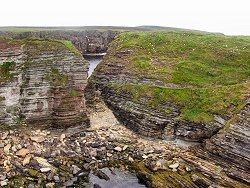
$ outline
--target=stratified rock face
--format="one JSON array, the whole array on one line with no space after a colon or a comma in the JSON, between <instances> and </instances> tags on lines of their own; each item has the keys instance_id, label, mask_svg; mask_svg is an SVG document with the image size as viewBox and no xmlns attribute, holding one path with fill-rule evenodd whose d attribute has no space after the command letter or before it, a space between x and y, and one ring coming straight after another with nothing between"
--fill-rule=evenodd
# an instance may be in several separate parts
<instances>
[{"instance_id":1,"label":"stratified rock face","mask_svg":"<svg viewBox=\"0 0 250 188\"><path fill-rule=\"evenodd\" d=\"M52 31L22 32L24 33L6 32L0 31L0 36L7 36L12 37L16 39L33 38L50 38L62 40L68 40L72 42L78 50L82 52L83 53L99 53L106 52L109 44L120 32L118 31L107 30L103 31L97 30L85 30L81 31L67 30L69 31L63 30L50 30Z\"/></svg>"},{"instance_id":2,"label":"stratified rock face","mask_svg":"<svg viewBox=\"0 0 250 188\"><path fill-rule=\"evenodd\" d=\"M85 95L88 101L93 101L95 89L100 90L105 102L113 111L118 120L119 120L128 127L142 135L167 139L171 139L178 137L185 140L200 141L209 138L225 126L226 121L231 118L246 99L249 94L249 86L248 77L250 73L248 60L250 51L247 40L240 39L221 36L182 32L156 32L154 33L124 33L120 35L111 43L108 51L101 64L99 64L88 84ZM238 41L236 46L234 40Z\"/></svg>"},{"instance_id":3,"label":"stratified rock face","mask_svg":"<svg viewBox=\"0 0 250 188\"><path fill-rule=\"evenodd\" d=\"M223 159L226 164L228 168L227 174L232 177L240 179L250 183L249 177L250 167L250 102L248 102L242 110L236 115L233 118L224 129L223 129L217 134L210 139L206 141L205 145L205 149L212 153L214 155Z\"/></svg>"},{"instance_id":4,"label":"stratified rock face","mask_svg":"<svg viewBox=\"0 0 250 188\"><path fill-rule=\"evenodd\" d=\"M83 94L87 81L87 75L88 63L82 57L80 53L71 46L66 47L64 43L60 41L31 39L20 40L4 39L0 39L0 68L1 72L0 83L0 104L1 108L0 115L0 123L9 125L18 124L25 120L28 124L35 125L40 125L61 127L65 127L73 125L79 125L83 124L88 126L88 119L86 115L85 100Z\"/></svg>"}]
</instances>

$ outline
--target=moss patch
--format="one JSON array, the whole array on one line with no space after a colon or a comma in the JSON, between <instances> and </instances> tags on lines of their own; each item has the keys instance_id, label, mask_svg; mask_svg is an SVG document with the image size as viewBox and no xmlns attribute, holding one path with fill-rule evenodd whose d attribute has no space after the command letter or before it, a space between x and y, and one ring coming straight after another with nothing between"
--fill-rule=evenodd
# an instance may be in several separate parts
<instances>
[{"instance_id":1,"label":"moss patch","mask_svg":"<svg viewBox=\"0 0 250 188\"><path fill-rule=\"evenodd\" d=\"M46 77L47 80L51 81L54 86L60 86L65 87L68 82L68 75L63 74L58 71L60 70L54 69L53 69L50 71L51 72L47 74Z\"/></svg>"},{"instance_id":2,"label":"moss patch","mask_svg":"<svg viewBox=\"0 0 250 188\"><path fill-rule=\"evenodd\" d=\"M241 105L245 102L246 97L250 96L250 84L241 84L229 86L225 86L202 88L183 88L179 89L173 88L166 88L154 86L140 85L125 85L113 84L109 85L118 92L122 93L126 92L132 94L131 98L134 102L139 103L142 98L148 98L147 102L141 101L146 105L150 107L155 108L160 105L165 103L167 101L181 106L181 113L179 118L183 120L187 120L197 122L212 122L214 115L222 115L226 114L237 113L237 107ZM168 106L164 107L161 107L161 111L165 109L168 113Z\"/></svg>"},{"instance_id":3,"label":"moss patch","mask_svg":"<svg viewBox=\"0 0 250 188\"><path fill-rule=\"evenodd\" d=\"M0 65L0 83L2 83L7 82L12 80L14 75L12 72L14 70L16 63L13 61L9 61L11 62L4 62L4 63Z\"/></svg>"}]
</instances>

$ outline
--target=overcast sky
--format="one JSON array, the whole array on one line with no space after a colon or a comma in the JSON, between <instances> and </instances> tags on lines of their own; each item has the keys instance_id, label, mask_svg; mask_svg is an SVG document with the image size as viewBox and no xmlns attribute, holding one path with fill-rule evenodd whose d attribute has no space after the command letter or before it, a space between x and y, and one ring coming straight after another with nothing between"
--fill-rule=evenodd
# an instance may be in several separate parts
<instances>
[{"instance_id":1,"label":"overcast sky","mask_svg":"<svg viewBox=\"0 0 250 188\"><path fill-rule=\"evenodd\" d=\"M1 9L0 14L0 26L75 26L98 25L127 26L154 25L194 29L215 32L220 32L231 35L250 35L250 0L1 0L0 5Z\"/></svg>"}]
</instances>

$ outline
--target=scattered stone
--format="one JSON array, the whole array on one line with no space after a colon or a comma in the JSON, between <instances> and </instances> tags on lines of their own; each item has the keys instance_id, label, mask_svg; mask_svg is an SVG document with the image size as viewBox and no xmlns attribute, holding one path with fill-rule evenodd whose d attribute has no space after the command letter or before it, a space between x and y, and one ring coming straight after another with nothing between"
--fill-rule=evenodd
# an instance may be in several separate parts
<instances>
[{"instance_id":1,"label":"scattered stone","mask_svg":"<svg viewBox=\"0 0 250 188\"><path fill-rule=\"evenodd\" d=\"M56 184L51 182L46 184L46 188L54 188L55 185Z\"/></svg>"},{"instance_id":2,"label":"scattered stone","mask_svg":"<svg viewBox=\"0 0 250 188\"><path fill-rule=\"evenodd\" d=\"M43 174L44 173L51 171L51 168L47 168L49 167L45 168L41 168L40 170Z\"/></svg>"},{"instance_id":3,"label":"scattered stone","mask_svg":"<svg viewBox=\"0 0 250 188\"><path fill-rule=\"evenodd\" d=\"M118 146L113 149L116 151L121 152L122 150L122 148Z\"/></svg>"},{"instance_id":4,"label":"scattered stone","mask_svg":"<svg viewBox=\"0 0 250 188\"><path fill-rule=\"evenodd\" d=\"M10 148L11 148L11 144L7 144L4 148L4 152L7 154L9 154Z\"/></svg>"},{"instance_id":5,"label":"scattered stone","mask_svg":"<svg viewBox=\"0 0 250 188\"><path fill-rule=\"evenodd\" d=\"M109 175L106 175L103 171L99 170L96 170L95 173L92 173L101 179L103 179L107 181L111 179L107 176Z\"/></svg>"},{"instance_id":6,"label":"scattered stone","mask_svg":"<svg viewBox=\"0 0 250 188\"><path fill-rule=\"evenodd\" d=\"M169 165L169 168L173 169L177 169L179 167L179 163L177 161L176 163Z\"/></svg>"},{"instance_id":7,"label":"scattered stone","mask_svg":"<svg viewBox=\"0 0 250 188\"><path fill-rule=\"evenodd\" d=\"M55 167L53 167L50 163L49 164L47 160L41 157L34 157L34 160L38 162L36 163L38 163L40 167L45 168L45 169L42 170L49 169L52 171L55 171Z\"/></svg>"},{"instance_id":8,"label":"scattered stone","mask_svg":"<svg viewBox=\"0 0 250 188\"><path fill-rule=\"evenodd\" d=\"M60 139L61 143L66 137L66 135L65 134L61 134Z\"/></svg>"},{"instance_id":9,"label":"scattered stone","mask_svg":"<svg viewBox=\"0 0 250 188\"><path fill-rule=\"evenodd\" d=\"M46 140L45 139L43 136L34 136L29 138L31 139L31 140L36 142L39 143L40 143Z\"/></svg>"},{"instance_id":10,"label":"scattered stone","mask_svg":"<svg viewBox=\"0 0 250 188\"><path fill-rule=\"evenodd\" d=\"M72 165L73 169L73 173L74 175L78 173L81 169L77 166L76 165Z\"/></svg>"},{"instance_id":11,"label":"scattered stone","mask_svg":"<svg viewBox=\"0 0 250 188\"><path fill-rule=\"evenodd\" d=\"M23 163L23 167L24 166L30 163L31 155L27 155L24 159L22 165Z\"/></svg>"},{"instance_id":12,"label":"scattered stone","mask_svg":"<svg viewBox=\"0 0 250 188\"><path fill-rule=\"evenodd\" d=\"M8 184L8 180L7 179L0 182L1 187L9 185Z\"/></svg>"},{"instance_id":13,"label":"scattered stone","mask_svg":"<svg viewBox=\"0 0 250 188\"><path fill-rule=\"evenodd\" d=\"M60 182L60 180L59 176L54 176L53 178L55 182Z\"/></svg>"},{"instance_id":14,"label":"scattered stone","mask_svg":"<svg viewBox=\"0 0 250 188\"><path fill-rule=\"evenodd\" d=\"M16 152L16 155L21 157L25 157L28 153L29 154L30 151L27 149L24 148Z\"/></svg>"},{"instance_id":15,"label":"scattered stone","mask_svg":"<svg viewBox=\"0 0 250 188\"><path fill-rule=\"evenodd\" d=\"M122 149L124 152L128 147L128 145L125 145Z\"/></svg>"}]
</instances>

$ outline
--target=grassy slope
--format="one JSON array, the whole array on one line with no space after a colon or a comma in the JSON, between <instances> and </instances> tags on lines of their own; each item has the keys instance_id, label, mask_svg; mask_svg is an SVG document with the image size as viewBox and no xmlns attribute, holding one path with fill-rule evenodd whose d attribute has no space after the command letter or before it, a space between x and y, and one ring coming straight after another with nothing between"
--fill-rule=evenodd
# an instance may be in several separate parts
<instances>
[{"instance_id":1,"label":"grassy slope","mask_svg":"<svg viewBox=\"0 0 250 188\"><path fill-rule=\"evenodd\" d=\"M156 106L165 101L172 101L182 106L180 118L197 122L210 122L215 114L221 115L234 113L238 110L237 107L242 105L250 93L249 85L250 71L250 37L233 37L208 34L185 32L166 32L138 33L123 33L115 40L112 47L121 50L132 50L132 53L126 57L128 62L126 68L130 73L141 77L145 77L170 83L178 84L181 88L163 88L155 86L135 85L112 85L120 90L126 90L131 91L135 100L139 99L143 96L148 96L153 99L147 102L149 106Z\"/></svg>"}]
</instances>

